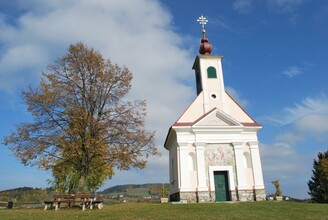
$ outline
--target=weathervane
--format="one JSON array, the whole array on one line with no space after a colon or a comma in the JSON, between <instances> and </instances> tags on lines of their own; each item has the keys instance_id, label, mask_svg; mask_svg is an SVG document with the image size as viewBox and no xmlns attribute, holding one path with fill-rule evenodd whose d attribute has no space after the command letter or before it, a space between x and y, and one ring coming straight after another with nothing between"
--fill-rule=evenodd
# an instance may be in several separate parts
<instances>
[{"instance_id":1,"label":"weathervane","mask_svg":"<svg viewBox=\"0 0 328 220\"><path fill-rule=\"evenodd\" d=\"M198 21L200 25L201 23L202 29L203 36L205 36L206 30L205 31L205 26L208 21L202 14L197 20L197 23Z\"/></svg>"}]
</instances>

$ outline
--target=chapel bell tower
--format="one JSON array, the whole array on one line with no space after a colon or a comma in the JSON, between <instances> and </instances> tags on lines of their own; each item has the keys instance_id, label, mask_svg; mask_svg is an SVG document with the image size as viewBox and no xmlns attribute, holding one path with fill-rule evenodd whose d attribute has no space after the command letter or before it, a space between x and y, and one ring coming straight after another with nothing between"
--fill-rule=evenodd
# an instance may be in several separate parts
<instances>
[{"instance_id":1,"label":"chapel bell tower","mask_svg":"<svg viewBox=\"0 0 328 220\"><path fill-rule=\"evenodd\" d=\"M198 96L203 90L204 106L204 110L207 111L217 105L221 111L223 109L225 101L224 99L225 93L224 83L222 69L222 64L223 56L215 56L211 55L212 50L212 46L206 36L206 31L204 27L207 21L202 15L198 20L202 25L202 36L201 43L199 49L200 55L197 56L193 66L193 68L195 71L196 84L197 94Z\"/></svg>"}]
</instances>

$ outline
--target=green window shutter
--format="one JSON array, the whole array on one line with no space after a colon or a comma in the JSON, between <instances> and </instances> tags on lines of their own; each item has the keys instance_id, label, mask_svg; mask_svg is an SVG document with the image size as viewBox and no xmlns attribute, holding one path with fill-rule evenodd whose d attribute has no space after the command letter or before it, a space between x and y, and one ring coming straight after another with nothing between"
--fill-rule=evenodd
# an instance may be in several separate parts
<instances>
[{"instance_id":1,"label":"green window shutter","mask_svg":"<svg viewBox=\"0 0 328 220\"><path fill-rule=\"evenodd\" d=\"M217 76L216 69L214 67L210 66L209 68L208 66L207 72L208 78L217 78Z\"/></svg>"}]
</instances>

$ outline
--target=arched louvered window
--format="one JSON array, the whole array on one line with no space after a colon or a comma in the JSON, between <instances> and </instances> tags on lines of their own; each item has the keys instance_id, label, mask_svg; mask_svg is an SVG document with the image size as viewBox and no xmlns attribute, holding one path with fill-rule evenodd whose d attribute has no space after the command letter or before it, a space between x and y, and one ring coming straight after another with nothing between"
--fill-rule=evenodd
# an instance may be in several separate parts
<instances>
[{"instance_id":1,"label":"arched louvered window","mask_svg":"<svg viewBox=\"0 0 328 220\"><path fill-rule=\"evenodd\" d=\"M207 72L208 78L217 78L217 76L216 69L212 66L211 66L207 68Z\"/></svg>"}]
</instances>

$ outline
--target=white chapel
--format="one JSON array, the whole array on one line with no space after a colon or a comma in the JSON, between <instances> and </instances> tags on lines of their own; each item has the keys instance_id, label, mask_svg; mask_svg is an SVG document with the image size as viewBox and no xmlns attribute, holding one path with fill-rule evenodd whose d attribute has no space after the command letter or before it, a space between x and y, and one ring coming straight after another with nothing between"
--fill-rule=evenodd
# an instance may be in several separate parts
<instances>
[{"instance_id":1,"label":"white chapel","mask_svg":"<svg viewBox=\"0 0 328 220\"><path fill-rule=\"evenodd\" d=\"M206 37L204 26L207 21L202 15L198 20L202 26L202 37L199 51L200 55L197 56L192 67L195 71L197 95L195 99L180 117L169 129L164 146L169 152L170 186L170 201L195 202L238 201L256 201L265 200L265 192L257 133L262 127L225 91L222 68L223 56L211 55L212 46Z\"/></svg>"}]
</instances>

